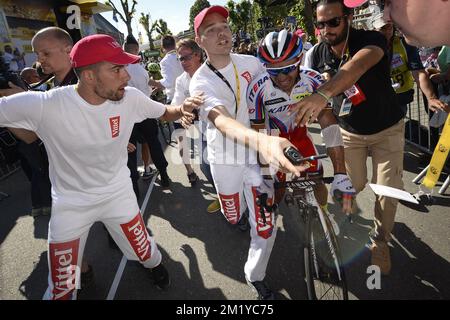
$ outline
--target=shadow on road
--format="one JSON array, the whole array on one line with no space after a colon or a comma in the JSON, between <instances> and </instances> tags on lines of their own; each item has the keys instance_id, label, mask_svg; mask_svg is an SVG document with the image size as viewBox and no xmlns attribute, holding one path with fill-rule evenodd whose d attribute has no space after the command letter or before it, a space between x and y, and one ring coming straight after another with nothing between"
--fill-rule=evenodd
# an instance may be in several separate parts
<instances>
[{"instance_id":1,"label":"shadow on road","mask_svg":"<svg viewBox=\"0 0 450 320\"><path fill-rule=\"evenodd\" d=\"M163 257L163 262L169 272L171 279L171 285L166 291L162 291L153 285L149 277L149 272L137 262L132 262L128 261L116 298L118 300L192 300L196 299L213 300L222 300L226 298L221 289L217 288L206 288L201 274L199 268L198 260L195 253L189 245L183 245L180 249L189 261L189 272L187 272L182 263L173 260L163 248L159 248Z\"/></svg>"},{"instance_id":2,"label":"shadow on road","mask_svg":"<svg viewBox=\"0 0 450 320\"><path fill-rule=\"evenodd\" d=\"M367 280L374 272L368 272L367 268L370 264L370 251L361 244L368 242L367 230L365 236L363 230L371 227L373 222L357 216L349 232L351 239L343 239L342 246L347 263L347 279L349 283L349 290L357 299L381 299L385 300L394 299L450 299L450 263L436 253L425 243L421 239L416 237L413 231L403 223L396 223L394 227L390 251L391 249L392 270L390 276L381 276L381 289L368 290Z\"/></svg>"}]
</instances>

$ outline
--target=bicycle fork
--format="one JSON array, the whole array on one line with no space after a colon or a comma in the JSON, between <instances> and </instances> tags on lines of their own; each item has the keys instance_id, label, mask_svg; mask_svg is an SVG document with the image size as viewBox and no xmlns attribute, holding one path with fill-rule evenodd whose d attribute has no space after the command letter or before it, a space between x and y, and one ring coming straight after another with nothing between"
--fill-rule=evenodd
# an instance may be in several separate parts
<instances>
[{"instance_id":1,"label":"bicycle fork","mask_svg":"<svg viewBox=\"0 0 450 320\"><path fill-rule=\"evenodd\" d=\"M341 282L342 280L341 271L339 266L337 254L335 246L332 239L331 240L332 235L330 230L334 229L329 225L332 223L327 220L326 214L323 211L318 204L313 192L312 188L305 189L305 196L306 202L312 206L314 210L309 214L306 211L306 219L313 219L318 215L325 237L326 241L333 259L334 264L338 273L338 277ZM314 232L311 235L311 243L308 244L314 252L315 251L314 244ZM303 204L304 206L308 207L307 205ZM304 211L308 210L307 207ZM315 252L312 253L315 255ZM312 232L312 230L309 231Z\"/></svg>"}]
</instances>

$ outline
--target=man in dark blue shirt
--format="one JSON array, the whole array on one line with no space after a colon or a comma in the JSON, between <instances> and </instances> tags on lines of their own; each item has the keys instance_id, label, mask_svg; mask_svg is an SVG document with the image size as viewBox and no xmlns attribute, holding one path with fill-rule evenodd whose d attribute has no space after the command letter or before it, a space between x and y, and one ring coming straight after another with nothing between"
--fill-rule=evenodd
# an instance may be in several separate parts
<instances>
[{"instance_id":1,"label":"man in dark blue shirt","mask_svg":"<svg viewBox=\"0 0 450 320\"><path fill-rule=\"evenodd\" d=\"M366 162L370 153L372 160L372 183L398 188L402 188L404 132L404 120L405 112L401 109L391 84L389 59L386 40L380 33L373 31L356 30L351 27L353 12L344 5L342 0L319 0L317 8L317 27L321 33L323 41L313 50L312 68L322 73L327 73L331 79L310 96L298 103L295 109L298 110L297 120L299 124L303 125L315 119L323 108L332 102L334 112L338 116L344 143L346 169L356 191L362 191L368 182ZM394 224L398 201L391 198L377 196L374 209L375 219L375 226L371 235L372 264L379 266L382 274L389 274L391 267L390 254L388 244Z\"/></svg>"}]
</instances>

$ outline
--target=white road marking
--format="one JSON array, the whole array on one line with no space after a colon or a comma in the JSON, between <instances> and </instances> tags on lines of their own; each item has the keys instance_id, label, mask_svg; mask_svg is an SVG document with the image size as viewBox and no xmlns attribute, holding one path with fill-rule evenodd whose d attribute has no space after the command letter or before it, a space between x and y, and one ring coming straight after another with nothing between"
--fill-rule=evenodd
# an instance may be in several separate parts
<instances>
[{"instance_id":1,"label":"white road marking","mask_svg":"<svg viewBox=\"0 0 450 320\"><path fill-rule=\"evenodd\" d=\"M127 259L124 255L123 255L117 271L115 276L111 287L107 296L106 300L113 300L120 282L126 265ZM155 174L153 178L147 191L146 196L144 200L140 209L142 215L144 213L149 199L154 186L155 181L158 174Z\"/></svg>"}]
</instances>

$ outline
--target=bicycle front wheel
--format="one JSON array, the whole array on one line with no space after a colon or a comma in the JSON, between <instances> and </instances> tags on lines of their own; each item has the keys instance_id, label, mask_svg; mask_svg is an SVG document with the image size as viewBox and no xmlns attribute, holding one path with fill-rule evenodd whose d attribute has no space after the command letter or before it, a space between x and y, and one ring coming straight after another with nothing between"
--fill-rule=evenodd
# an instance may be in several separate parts
<instances>
[{"instance_id":1,"label":"bicycle front wheel","mask_svg":"<svg viewBox=\"0 0 450 320\"><path fill-rule=\"evenodd\" d=\"M305 273L309 300L348 300L348 292L345 274L336 237L330 222L326 214L319 214L316 208L311 208L311 214L309 214L307 232L307 243L304 250Z\"/></svg>"}]
</instances>

